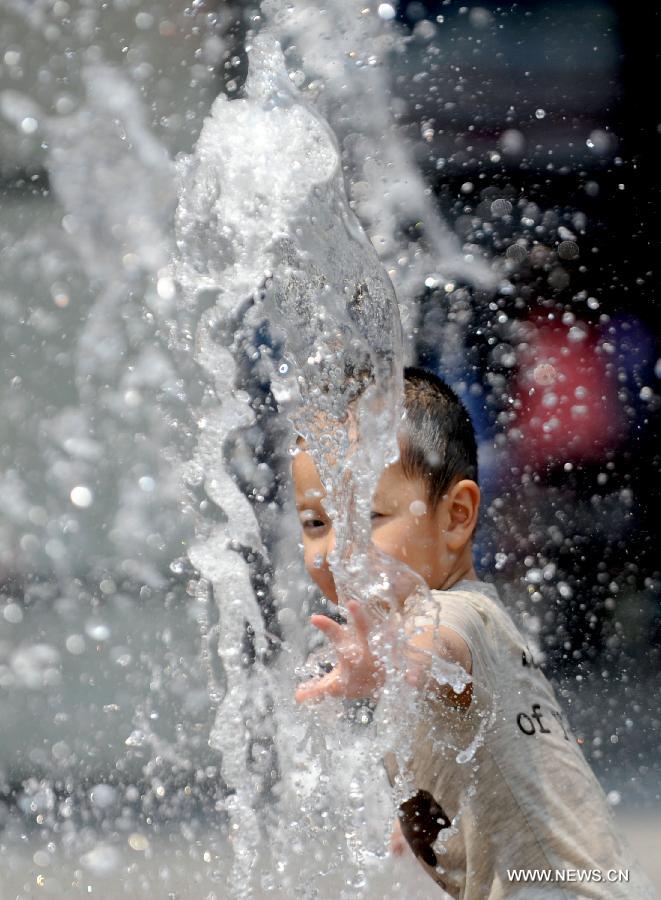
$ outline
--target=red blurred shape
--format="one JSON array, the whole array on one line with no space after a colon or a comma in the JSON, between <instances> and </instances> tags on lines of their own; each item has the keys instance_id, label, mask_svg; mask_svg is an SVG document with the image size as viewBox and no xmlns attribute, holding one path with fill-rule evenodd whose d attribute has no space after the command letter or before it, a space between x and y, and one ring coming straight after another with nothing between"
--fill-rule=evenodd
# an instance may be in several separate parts
<instances>
[{"instance_id":1,"label":"red blurred shape","mask_svg":"<svg viewBox=\"0 0 661 900\"><path fill-rule=\"evenodd\" d=\"M625 427L624 413L617 396L617 388L591 327L586 323L576 320L571 325L540 318L531 319L529 336L518 352L519 368L515 394L521 405L517 424L520 434L518 446L522 461L537 467L602 458L605 450L613 447L624 437Z\"/></svg>"}]
</instances>

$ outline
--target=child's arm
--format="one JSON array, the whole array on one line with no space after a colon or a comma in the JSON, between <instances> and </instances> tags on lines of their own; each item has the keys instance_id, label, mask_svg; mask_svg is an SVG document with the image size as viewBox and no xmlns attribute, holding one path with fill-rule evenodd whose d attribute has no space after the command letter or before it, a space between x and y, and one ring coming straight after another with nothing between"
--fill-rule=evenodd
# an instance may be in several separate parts
<instances>
[{"instance_id":1,"label":"child's arm","mask_svg":"<svg viewBox=\"0 0 661 900\"><path fill-rule=\"evenodd\" d=\"M406 655L409 661L406 678L413 686L432 694L454 707L466 708L470 705L472 697L472 683L468 681L462 692L455 692L450 684L440 684L429 675L433 655L461 667L468 675L472 675L472 659L470 650L464 639L454 629L444 626L433 626L429 625L416 631L409 641Z\"/></svg>"},{"instance_id":2,"label":"child's arm","mask_svg":"<svg viewBox=\"0 0 661 900\"><path fill-rule=\"evenodd\" d=\"M358 602L350 601L347 605L354 624L343 626L323 615L313 615L310 622L322 631L335 647L339 662L329 674L300 685L295 694L297 702L320 699L327 695L349 699L376 699L386 678L383 662L372 652L368 641L370 626L368 615ZM465 708L470 705L472 694L470 682L460 694L455 692L450 685L438 683L430 674L432 654L460 666L466 673L471 674L472 664L470 651L465 641L452 628L430 625L419 630L409 639L404 655L406 662L406 679L414 686L434 695L455 707Z\"/></svg>"}]
</instances>

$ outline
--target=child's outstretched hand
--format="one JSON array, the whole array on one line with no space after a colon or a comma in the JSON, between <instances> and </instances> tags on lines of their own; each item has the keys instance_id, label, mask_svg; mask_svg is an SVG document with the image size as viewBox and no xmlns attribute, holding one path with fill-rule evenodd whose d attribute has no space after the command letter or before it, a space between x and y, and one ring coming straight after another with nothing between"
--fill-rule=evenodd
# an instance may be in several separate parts
<instances>
[{"instance_id":1,"label":"child's outstretched hand","mask_svg":"<svg viewBox=\"0 0 661 900\"><path fill-rule=\"evenodd\" d=\"M319 700L325 697L339 697L347 699L375 699L385 680L385 670L382 662L372 651L369 645L370 621L367 613L357 601L348 601L347 608L353 620L353 625L341 625L325 615L313 615L310 621L317 628L322 631L335 648L338 662L332 671L325 676L311 680L300 685L295 694L296 702Z\"/></svg>"}]
</instances>

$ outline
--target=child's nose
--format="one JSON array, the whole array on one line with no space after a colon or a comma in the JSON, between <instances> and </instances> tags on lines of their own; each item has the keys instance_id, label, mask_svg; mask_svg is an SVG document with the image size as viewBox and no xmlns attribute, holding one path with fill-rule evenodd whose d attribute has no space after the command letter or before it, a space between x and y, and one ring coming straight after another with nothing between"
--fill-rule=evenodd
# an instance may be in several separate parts
<instances>
[{"instance_id":1,"label":"child's nose","mask_svg":"<svg viewBox=\"0 0 661 900\"><path fill-rule=\"evenodd\" d=\"M335 549L335 537L334 532L331 528L327 536L323 546L315 559L315 563L318 563L317 567L329 570L329 557Z\"/></svg>"},{"instance_id":2,"label":"child's nose","mask_svg":"<svg viewBox=\"0 0 661 900\"><path fill-rule=\"evenodd\" d=\"M334 529L331 527L327 538L325 554L326 554L326 560L334 550L336 545Z\"/></svg>"}]
</instances>

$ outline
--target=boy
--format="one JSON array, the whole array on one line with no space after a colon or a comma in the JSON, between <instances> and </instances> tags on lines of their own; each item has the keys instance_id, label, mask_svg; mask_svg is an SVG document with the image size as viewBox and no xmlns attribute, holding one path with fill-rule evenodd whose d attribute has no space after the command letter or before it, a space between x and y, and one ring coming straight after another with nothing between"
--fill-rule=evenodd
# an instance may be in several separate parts
<instances>
[{"instance_id":1,"label":"boy","mask_svg":"<svg viewBox=\"0 0 661 900\"><path fill-rule=\"evenodd\" d=\"M403 562L424 578L431 591L431 607L402 612L414 621L412 647L435 652L465 670L471 681L458 693L448 684L439 684L419 666L409 673L427 702L427 713L417 732L409 767L417 791L401 805L398 814L402 834L427 872L450 896L467 900L495 900L517 894L523 898L586 897L596 898L655 897L654 890L638 870L631 870L627 881L615 870L626 869L625 858L606 799L569 730L550 685L491 585L478 581L470 548L479 510L476 440L469 416L454 392L437 377L420 369L405 369L405 427L400 437L400 460L384 471L373 497L373 542L381 551ZM299 702L331 697L378 700L384 680L383 667L368 643L371 624L366 610L355 602L347 603L352 622L344 626L325 616L316 615L310 620L335 646L338 663L330 673L301 685L295 696ZM325 491L313 462L302 446L293 461L293 477L302 529L306 568L330 601L339 602L327 557L334 547L333 526L322 504ZM507 873L513 868L541 870L524 882ZM386 760L391 785L399 775L392 759Z\"/></svg>"}]
</instances>

